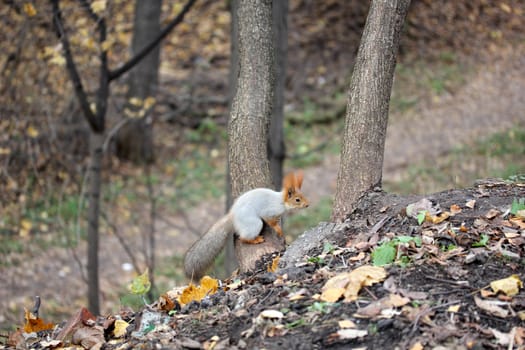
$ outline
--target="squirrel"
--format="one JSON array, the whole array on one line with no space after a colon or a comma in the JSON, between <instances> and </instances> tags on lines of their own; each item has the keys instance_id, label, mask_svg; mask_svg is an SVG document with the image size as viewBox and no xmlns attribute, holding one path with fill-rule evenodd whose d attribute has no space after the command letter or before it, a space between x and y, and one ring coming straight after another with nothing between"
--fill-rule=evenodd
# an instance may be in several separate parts
<instances>
[{"instance_id":1,"label":"squirrel","mask_svg":"<svg viewBox=\"0 0 525 350\"><path fill-rule=\"evenodd\" d=\"M282 192L278 192L267 188L257 188L246 192L237 198L228 213L211 226L209 230L189 248L184 258L185 275L190 279L196 280L200 279L211 265L224 246L229 235L235 233L240 241L247 244L258 244L264 242L264 238L260 234L263 227L263 221L275 230L280 237L284 234L280 225L280 218L285 212L295 209L309 207L309 202L301 191L303 176L302 172L287 174L283 180Z\"/></svg>"}]
</instances>

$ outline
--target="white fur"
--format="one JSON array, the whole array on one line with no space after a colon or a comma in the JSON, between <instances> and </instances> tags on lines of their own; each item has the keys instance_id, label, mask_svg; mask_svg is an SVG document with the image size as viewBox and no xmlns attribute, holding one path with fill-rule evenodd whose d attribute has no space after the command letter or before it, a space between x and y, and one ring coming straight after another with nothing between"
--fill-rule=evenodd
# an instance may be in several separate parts
<instances>
[{"instance_id":1,"label":"white fur","mask_svg":"<svg viewBox=\"0 0 525 350\"><path fill-rule=\"evenodd\" d=\"M268 219L280 216L287 210L283 198L283 192L278 192L264 188L258 188L250 191L243 194L236 200L231 209L230 213L232 214L233 224L236 232L241 239L250 240L255 239L261 232L263 225L262 219Z\"/></svg>"}]
</instances>

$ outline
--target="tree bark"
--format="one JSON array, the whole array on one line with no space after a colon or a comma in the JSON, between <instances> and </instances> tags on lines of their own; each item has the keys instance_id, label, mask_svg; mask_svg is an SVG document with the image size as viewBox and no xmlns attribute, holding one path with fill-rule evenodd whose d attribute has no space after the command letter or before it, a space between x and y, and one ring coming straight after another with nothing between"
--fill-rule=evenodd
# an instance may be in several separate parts
<instances>
[{"instance_id":1,"label":"tree bark","mask_svg":"<svg viewBox=\"0 0 525 350\"><path fill-rule=\"evenodd\" d=\"M156 93L158 80L160 45L159 44L130 71L128 84L127 103L123 113L128 120L119 131L116 138L116 146L117 156L121 159L130 160L136 163L150 163L154 161L153 142L153 128L151 112L151 108L146 108L142 105L130 104L131 99L142 101L149 97L153 97ZM161 31L160 20L162 0L136 0L132 45L132 56L138 52L156 38Z\"/></svg>"},{"instance_id":2,"label":"tree bark","mask_svg":"<svg viewBox=\"0 0 525 350\"><path fill-rule=\"evenodd\" d=\"M99 264L98 260L99 238L99 220L100 204L101 180L101 175L103 152L104 134L92 131L90 132L90 156L91 160L88 173L89 183L89 191L88 226L88 235L87 260L88 282L88 300L89 310L96 315L100 314L99 289Z\"/></svg>"},{"instance_id":3,"label":"tree bark","mask_svg":"<svg viewBox=\"0 0 525 350\"><path fill-rule=\"evenodd\" d=\"M350 86L347 103L347 111L342 144L341 159L337 182L337 186L332 216L333 220L342 220L352 211L355 204L365 192L377 186L381 186L384 148L388 118L389 103L401 30L411 0L372 0L371 5L362 37Z\"/></svg>"},{"instance_id":4,"label":"tree bark","mask_svg":"<svg viewBox=\"0 0 525 350\"><path fill-rule=\"evenodd\" d=\"M277 191L281 189L283 174L283 164L286 154L283 128L285 95L284 97L286 78L287 52L288 45L287 44L288 26L287 22L288 12L288 0L281 0L279 1L274 1L272 7L274 37L275 49L275 82L273 111L270 123L270 127L268 145L268 151L270 171L274 186Z\"/></svg>"},{"instance_id":5,"label":"tree bark","mask_svg":"<svg viewBox=\"0 0 525 350\"><path fill-rule=\"evenodd\" d=\"M235 96L233 100L228 130L229 134L229 161L233 198L248 190L259 187L270 188L272 183L269 168L267 148L269 123L272 111L274 82L274 58L272 20L272 0L242 0L239 4L238 12L239 36L239 72ZM263 244L251 245L235 241L235 248L241 271L248 271L255 267L254 263L258 258L266 253L280 250L284 247L284 241L266 226L262 235L266 240Z\"/></svg>"},{"instance_id":6,"label":"tree bark","mask_svg":"<svg viewBox=\"0 0 525 350\"><path fill-rule=\"evenodd\" d=\"M235 97L237 89L237 81L239 70L239 55L238 16L239 0L232 0L229 2L230 8L231 22L230 43L231 41L230 52L229 90L228 95L229 107L230 115L232 111L233 98ZM235 255L233 237L229 237L225 246L225 252L224 267L226 275L230 275L234 270L238 268L238 264ZM228 212L233 202L233 197L232 193L229 161L227 158L226 171L226 200L225 204L226 212Z\"/></svg>"}]
</instances>

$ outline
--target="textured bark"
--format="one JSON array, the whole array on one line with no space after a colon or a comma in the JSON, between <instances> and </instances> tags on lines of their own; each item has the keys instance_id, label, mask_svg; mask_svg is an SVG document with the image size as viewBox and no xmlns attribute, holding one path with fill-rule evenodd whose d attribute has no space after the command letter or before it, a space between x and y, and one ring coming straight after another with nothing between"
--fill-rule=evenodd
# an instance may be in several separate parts
<instances>
[{"instance_id":1,"label":"textured bark","mask_svg":"<svg viewBox=\"0 0 525 350\"><path fill-rule=\"evenodd\" d=\"M274 76L273 59L272 11L271 0L242 0L239 5L238 13L239 23L239 75L229 123L229 155L230 171L233 197L256 187L271 187L267 151L267 143L269 123L272 109Z\"/></svg>"},{"instance_id":2,"label":"textured bark","mask_svg":"<svg viewBox=\"0 0 525 350\"><path fill-rule=\"evenodd\" d=\"M241 0L238 7L239 42L239 71L235 96L232 103L229 125L229 163L233 198L248 190L259 187L270 188L272 183L269 168L267 145L269 126L272 110L274 82L274 58L272 20L272 0ZM268 252L281 250L284 246L284 242L266 227L263 234L266 242L256 245L245 244L235 241L235 248L241 271L246 271L252 269L256 260L262 255Z\"/></svg>"},{"instance_id":3,"label":"textured bark","mask_svg":"<svg viewBox=\"0 0 525 350\"><path fill-rule=\"evenodd\" d=\"M283 176L283 164L286 154L283 129L284 109L284 95L286 79L287 52L288 44L287 42L288 28L287 20L288 16L288 0L282 0L278 1L274 1L272 6L273 10L273 23L275 50L275 86L273 110L270 125L268 145L268 155L271 175L275 189L280 190Z\"/></svg>"},{"instance_id":4,"label":"textured bark","mask_svg":"<svg viewBox=\"0 0 525 350\"><path fill-rule=\"evenodd\" d=\"M231 30L230 34L231 38L230 57L229 86L228 98L230 114L232 110L232 104L234 96L236 95L237 81L239 71L238 20L238 15L239 0L231 0L229 3L230 7L231 21ZM224 270L225 268L226 275L230 275L234 270L238 268L238 264L235 255L233 237L229 237L226 242L225 249ZM227 213L233 203L233 198L231 186L231 182L229 160L227 160L226 169L226 201L225 205L226 211Z\"/></svg>"},{"instance_id":5,"label":"textured bark","mask_svg":"<svg viewBox=\"0 0 525 350\"><path fill-rule=\"evenodd\" d=\"M116 140L117 156L121 159L130 160L137 163L143 162L150 163L154 160L153 143L153 132L151 111L145 111L145 115L138 118L129 118L141 111L142 106L137 106L127 103L124 112L129 119L118 132ZM137 53L156 38L161 31L160 20L162 0L136 0L132 45L132 56ZM128 86L127 101L134 97L143 100L156 94L158 79L160 44L153 49L130 72Z\"/></svg>"},{"instance_id":6,"label":"textured bark","mask_svg":"<svg viewBox=\"0 0 525 350\"><path fill-rule=\"evenodd\" d=\"M362 195L368 190L381 185L384 148L388 118L389 104L401 29L403 25L409 5L410 0L372 0L369 12L360 45L349 90L345 126L342 144L341 161L338 174L336 194L332 216L333 220L341 220L352 211L355 204Z\"/></svg>"}]
</instances>

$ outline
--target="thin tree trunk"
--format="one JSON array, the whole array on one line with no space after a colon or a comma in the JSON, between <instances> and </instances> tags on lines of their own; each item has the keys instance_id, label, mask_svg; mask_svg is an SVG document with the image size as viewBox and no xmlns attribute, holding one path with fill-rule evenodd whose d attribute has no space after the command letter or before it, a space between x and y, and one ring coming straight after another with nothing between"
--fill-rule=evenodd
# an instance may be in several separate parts
<instances>
[{"instance_id":1,"label":"thin tree trunk","mask_svg":"<svg viewBox=\"0 0 525 350\"><path fill-rule=\"evenodd\" d=\"M371 5L362 37L348 94L347 109L342 145L341 162L338 174L336 194L332 216L333 220L342 220L352 211L355 204L365 192L381 185L384 148L388 118L389 103L401 31L410 2L409 0L372 0Z\"/></svg>"},{"instance_id":2,"label":"thin tree trunk","mask_svg":"<svg viewBox=\"0 0 525 350\"><path fill-rule=\"evenodd\" d=\"M146 108L142 105L137 105L130 103L131 99L142 101L149 97L153 97L156 93L157 88L160 50L159 44L130 71L126 106L124 110L125 117L130 118L117 133L117 156L122 159L130 160L137 163L150 163L154 160L153 141L153 122L150 109ZM136 0L132 45L132 55L134 55L151 42L161 32L160 20L162 0Z\"/></svg>"},{"instance_id":3,"label":"thin tree trunk","mask_svg":"<svg viewBox=\"0 0 525 350\"><path fill-rule=\"evenodd\" d=\"M99 233L98 231L99 225L101 182L101 175L103 152L103 147L104 137L103 133L99 133L92 131L90 133L90 157L91 161L89 167L89 193L88 224L87 270L88 272L88 300L89 310L96 315L100 315L99 286L99 275L98 271L99 261L98 257L99 241Z\"/></svg>"},{"instance_id":4,"label":"thin tree trunk","mask_svg":"<svg viewBox=\"0 0 525 350\"><path fill-rule=\"evenodd\" d=\"M270 123L270 127L268 145L268 150L270 170L275 190L280 190L282 184L283 172L283 164L286 154L283 129L285 92L287 56L287 44L288 26L287 22L288 14L288 0L281 0L279 1L274 1L272 6L273 14L273 23L275 50L275 70L276 74L273 111Z\"/></svg>"}]
</instances>

